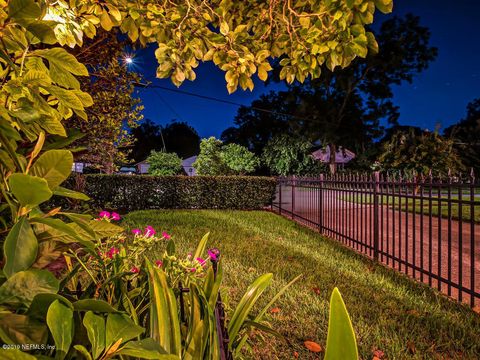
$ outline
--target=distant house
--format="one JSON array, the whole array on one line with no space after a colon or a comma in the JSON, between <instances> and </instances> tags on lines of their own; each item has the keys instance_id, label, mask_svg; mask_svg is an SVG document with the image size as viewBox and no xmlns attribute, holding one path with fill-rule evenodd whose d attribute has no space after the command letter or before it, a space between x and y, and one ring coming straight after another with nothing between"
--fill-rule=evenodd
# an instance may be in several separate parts
<instances>
[{"instance_id":1,"label":"distant house","mask_svg":"<svg viewBox=\"0 0 480 360\"><path fill-rule=\"evenodd\" d=\"M195 168L193 167L193 163L196 161L197 157L198 156L192 156L188 158L187 158L182 161L182 167L185 172L188 176L195 176L196 174Z\"/></svg>"},{"instance_id":2,"label":"distant house","mask_svg":"<svg viewBox=\"0 0 480 360\"><path fill-rule=\"evenodd\" d=\"M335 163L338 165L343 166L352 160L356 157L355 153L343 147L339 147L335 155ZM330 163L330 148L328 145L327 147L321 148L315 151L311 154L314 159L321 162L328 164Z\"/></svg>"},{"instance_id":3,"label":"distant house","mask_svg":"<svg viewBox=\"0 0 480 360\"><path fill-rule=\"evenodd\" d=\"M146 159L145 160L140 162L135 165L137 170L137 173L140 174L147 174L150 166Z\"/></svg>"}]
</instances>

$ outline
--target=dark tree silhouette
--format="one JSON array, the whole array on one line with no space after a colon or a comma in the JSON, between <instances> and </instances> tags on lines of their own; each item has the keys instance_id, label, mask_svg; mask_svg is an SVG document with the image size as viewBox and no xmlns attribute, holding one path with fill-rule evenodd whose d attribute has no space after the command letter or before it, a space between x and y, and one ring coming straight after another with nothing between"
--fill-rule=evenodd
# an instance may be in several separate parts
<instances>
[{"instance_id":1,"label":"dark tree silhouette","mask_svg":"<svg viewBox=\"0 0 480 360\"><path fill-rule=\"evenodd\" d=\"M393 103L392 86L412 81L415 75L427 68L429 64L437 56L437 49L429 45L430 31L421 25L418 17L409 14L401 18L395 17L384 22L376 35L379 46L379 53L371 53L364 59L358 58L348 67L344 69L337 67L332 73L324 65L320 78L289 86L289 91L271 95L258 106L284 110L293 116L287 117L265 112L261 122L253 117L254 109L240 109L235 121L236 130L228 129L223 134L222 138L241 143L255 143L256 151L266 143L258 144L265 139L255 135L263 130L257 127L272 124L271 131L286 129L307 137L313 142L319 141L324 145L328 145L335 151L340 145L356 152L362 152L384 133L384 124L396 124L400 111ZM280 71L279 66L273 73L273 82ZM292 110L291 103L296 105ZM331 170L335 171L334 163ZM281 105L284 101L288 105Z\"/></svg>"},{"instance_id":2,"label":"dark tree silhouette","mask_svg":"<svg viewBox=\"0 0 480 360\"><path fill-rule=\"evenodd\" d=\"M147 119L139 126L132 130L132 134L136 141L135 142L131 154L131 158L137 162L145 160L150 154L152 150L159 151L163 150L176 153L182 159L198 154L199 150L200 137L194 128L184 122L178 122L174 121L164 127L156 124L151 120Z\"/></svg>"},{"instance_id":3,"label":"dark tree silhouette","mask_svg":"<svg viewBox=\"0 0 480 360\"><path fill-rule=\"evenodd\" d=\"M470 168L474 168L477 174L480 172L480 97L467 104L467 114L465 118L458 123L446 128L444 134L449 137L453 137L454 139L455 146L460 154L465 165Z\"/></svg>"}]
</instances>

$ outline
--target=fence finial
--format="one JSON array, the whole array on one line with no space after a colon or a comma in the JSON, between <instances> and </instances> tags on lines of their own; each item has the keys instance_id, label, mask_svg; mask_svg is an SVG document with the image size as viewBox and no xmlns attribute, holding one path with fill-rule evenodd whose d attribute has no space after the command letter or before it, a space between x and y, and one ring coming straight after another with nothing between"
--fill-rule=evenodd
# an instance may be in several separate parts
<instances>
[{"instance_id":1,"label":"fence finial","mask_svg":"<svg viewBox=\"0 0 480 360\"><path fill-rule=\"evenodd\" d=\"M471 167L470 176L472 183L473 183L475 179L475 174L474 169L475 168Z\"/></svg>"}]
</instances>

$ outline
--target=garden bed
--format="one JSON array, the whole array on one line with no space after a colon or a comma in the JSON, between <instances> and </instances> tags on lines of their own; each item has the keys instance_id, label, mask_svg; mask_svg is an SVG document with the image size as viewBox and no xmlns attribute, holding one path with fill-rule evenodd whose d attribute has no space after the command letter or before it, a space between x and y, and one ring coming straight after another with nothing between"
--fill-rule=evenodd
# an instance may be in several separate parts
<instances>
[{"instance_id":1,"label":"garden bed","mask_svg":"<svg viewBox=\"0 0 480 360\"><path fill-rule=\"evenodd\" d=\"M480 351L480 317L470 309L454 302L433 290L372 262L335 242L272 213L256 211L174 210L134 212L126 216L124 223L128 228L143 227L148 224L173 234L179 253L191 250L205 232L210 231L211 246L216 246L222 251L224 270L224 284L232 303L236 303L248 284L261 274L268 272L274 272L274 282L270 291L275 292L300 273L304 277L281 297L274 311L269 314L272 325L288 339L288 343L269 337L264 340L258 338L254 345L255 359L291 359L297 352L300 359L311 358L303 342L310 339L325 346L328 321L328 299L335 285L340 289L350 314L357 336L361 358L370 359L375 355L384 359L427 358L477 358ZM152 252L152 259L158 255Z\"/></svg>"}]
</instances>

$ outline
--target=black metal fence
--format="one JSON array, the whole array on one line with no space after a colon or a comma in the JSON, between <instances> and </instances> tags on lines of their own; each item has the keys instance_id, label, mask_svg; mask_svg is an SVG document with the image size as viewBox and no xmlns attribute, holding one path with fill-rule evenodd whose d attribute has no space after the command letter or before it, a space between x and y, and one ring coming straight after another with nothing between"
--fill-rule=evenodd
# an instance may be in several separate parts
<instances>
[{"instance_id":1,"label":"black metal fence","mask_svg":"<svg viewBox=\"0 0 480 360\"><path fill-rule=\"evenodd\" d=\"M341 242L350 247L437 289L473 307L480 304L480 186L475 180L473 173L466 179L450 177L446 179L420 176L406 177L374 173L370 174L354 174L322 175L317 178L290 177L278 179L276 194L272 209Z\"/></svg>"}]
</instances>

